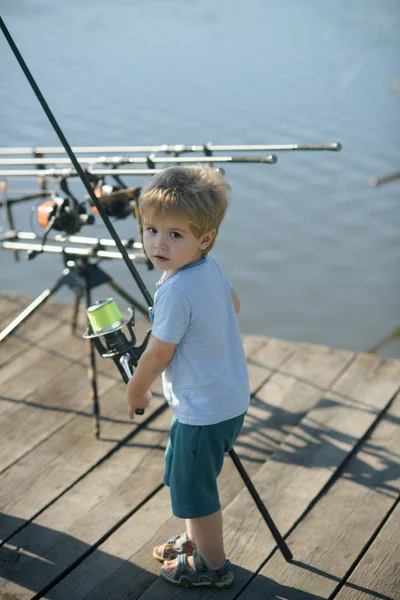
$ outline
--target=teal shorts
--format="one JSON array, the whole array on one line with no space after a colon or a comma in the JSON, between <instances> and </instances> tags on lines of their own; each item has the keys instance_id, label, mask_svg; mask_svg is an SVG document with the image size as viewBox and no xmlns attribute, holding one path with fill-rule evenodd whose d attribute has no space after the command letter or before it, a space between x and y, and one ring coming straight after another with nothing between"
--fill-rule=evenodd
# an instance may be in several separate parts
<instances>
[{"instance_id":1,"label":"teal shorts","mask_svg":"<svg viewBox=\"0 0 400 600\"><path fill-rule=\"evenodd\" d=\"M221 471L224 460L224 456L232 447L242 427L245 413L237 417L213 425L195 426L180 423L174 415L171 425L170 437L165 454L165 472L163 482L170 488L172 511L177 518L199 518L217 512L221 507L217 485L217 478Z\"/></svg>"}]
</instances>

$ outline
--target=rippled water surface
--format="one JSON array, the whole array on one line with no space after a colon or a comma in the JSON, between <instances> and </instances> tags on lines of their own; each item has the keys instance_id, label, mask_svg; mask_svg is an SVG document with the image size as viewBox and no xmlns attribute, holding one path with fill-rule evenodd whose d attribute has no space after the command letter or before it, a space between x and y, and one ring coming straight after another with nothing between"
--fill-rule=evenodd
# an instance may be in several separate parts
<instances>
[{"instance_id":1,"label":"rippled water surface","mask_svg":"<svg viewBox=\"0 0 400 600\"><path fill-rule=\"evenodd\" d=\"M236 287L242 303L241 331L359 350L367 349L399 325L400 271L400 180L375 188L368 185L370 178L400 169L400 4L395 0L324 1L204 0L124 0L104 1L0 0L2 15L71 145L196 144L212 141L216 144L270 144L342 142L343 152L280 152L276 165L227 165L225 173L232 187L231 202L214 254ZM60 145L53 131L4 39L0 38L0 146ZM10 250L1 250L1 288L35 294L52 285L63 269L58 256L43 255L30 262L14 263ZM103 267L133 294L140 295L123 262L116 261ZM8 179L10 197L35 186L33 181ZM30 228L30 207L26 204L16 210L17 227ZM134 220L117 221L117 231L124 237L136 234ZM159 274L139 268L151 293ZM400 357L400 342L387 346L382 354ZM86 227L84 235L105 236L102 226ZM67 288L56 296L61 300L73 300ZM96 298L111 294L100 289L93 292ZM1 213L1 229L7 229L5 214Z\"/></svg>"}]
</instances>

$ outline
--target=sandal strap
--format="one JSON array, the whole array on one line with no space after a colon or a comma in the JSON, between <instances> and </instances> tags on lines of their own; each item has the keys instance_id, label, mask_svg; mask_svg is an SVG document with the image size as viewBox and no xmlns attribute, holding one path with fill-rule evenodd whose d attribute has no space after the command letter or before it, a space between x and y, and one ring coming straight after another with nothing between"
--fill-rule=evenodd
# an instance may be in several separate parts
<instances>
[{"instance_id":1,"label":"sandal strap","mask_svg":"<svg viewBox=\"0 0 400 600\"><path fill-rule=\"evenodd\" d=\"M169 538L168 538L166 543L169 544L173 545L178 539L184 535L185 534L180 534L173 536Z\"/></svg>"},{"instance_id":2,"label":"sandal strap","mask_svg":"<svg viewBox=\"0 0 400 600\"><path fill-rule=\"evenodd\" d=\"M194 546L194 544L189 538L186 531L184 533L173 536L169 538L168 539L166 543L169 544L174 545L178 539L180 542L181 546L182 546L189 543L190 544Z\"/></svg>"},{"instance_id":3,"label":"sandal strap","mask_svg":"<svg viewBox=\"0 0 400 600\"><path fill-rule=\"evenodd\" d=\"M179 555L178 556L177 566L175 572L175 573L182 572L186 572L190 570L190 566L188 564L187 559L188 555L186 554L181 554Z\"/></svg>"},{"instance_id":4,"label":"sandal strap","mask_svg":"<svg viewBox=\"0 0 400 600\"><path fill-rule=\"evenodd\" d=\"M184 553L192 553L195 548L196 550L196 545L188 536L186 532L180 536L179 537L181 548L181 552Z\"/></svg>"},{"instance_id":5,"label":"sandal strap","mask_svg":"<svg viewBox=\"0 0 400 600\"><path fill-rule=\"evenodd\" d=\"M191 553L196 547L194 543L190 540L186 532L185 533L170 537L164 545L162 556L166 558L172 553L178 554L187 553ZM176 542L180 539L180 546L178 547L176 546Z\"/></svg>"},{"instance_id":6,"label":"sandal strap","mask_svg":"<svg viewBox=\"0 0 400 600\"><path fill-rule=\"evenodd\" d=\"M198 552L194 551L192 555L193 557L194 565L196 572L201 572L205 570L206 566L202 558Z\"/></svg>"},{"instance_id":7,"label":"sandal strap","mask_svg":"<svg viewBox=\"0 0 400 600\"><path fill-rule=\"evenodd\" d=\"M161 573L164 578L173 583L186 587L200 586L201 587L207 587L215 585L218 587L229 587L233 582L232 565L227 558L219 569L213 569L207 565L196 549L193 553L193 557L195 569L190 566L188 562L188 554L180 554L177 558L177 563L174 569L171 573L166 571L164 567L161 568Z\"/></svg>"},{"instance_id":8,"label":"sandal strap","mask_svg":"<svg viewBox=\"0 0 400 600\"><path fill-rule=\"evenodd\" d=\"M207 564L206 564L204 560L200 555L197 550L194 550L192 555L196 572L200 572L204 571L207 573L214 574L219 580L226 576L232 568L231 562L226 558L224 562L218 569L214 569Z\"/></svg>"},{"instance_id":9,"label":"sandal strap","mask_svg":"<svg viewBox=\"0 0 400 600\"><path fill-rule=\"evenodd\" d=\"M185 533L180 533L179 535L175 535L171 537L165 542L160 558L162 558L169 561L171 553L174 556L181 554L191 554L196 547L196 545L189 538L185 530ZM178 547L176 544L178 539L180 543Z\"/></svg>"},{"instance_id":10,"label":"sandal strap","mask_svg":"<svg viewBox=\"0 0 400 600\"><path fill-rule=\"evenodd\" d=\"M228 558L226 559L223 565L218 569L214 570L217 576L221 579L227 575L232 568L232 565Z\"/></svg>"}]
</instances>

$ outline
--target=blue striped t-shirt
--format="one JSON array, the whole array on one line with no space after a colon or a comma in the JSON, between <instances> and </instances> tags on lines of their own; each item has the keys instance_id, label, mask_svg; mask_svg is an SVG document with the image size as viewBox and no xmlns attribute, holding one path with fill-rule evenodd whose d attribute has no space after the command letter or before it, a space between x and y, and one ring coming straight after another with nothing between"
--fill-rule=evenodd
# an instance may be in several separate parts
<instances>
[{"instance_id":1,"label":"blue striped t-shirt","mask_svg":"<svg viewBox=\"0 0 400 600\"><path fill-rule=\"evenodd\" d=\"M237 319L231 296L232 286L216 262L210 255L198 261L187 265L162 282L158 282L152 314L152 334L161 341L177 344L175 354L162 376L164 394L179 422L191 425L206 425L218 423L241 415L249 408L250 394L247 365Z\"/></svg>"}]
</instances>

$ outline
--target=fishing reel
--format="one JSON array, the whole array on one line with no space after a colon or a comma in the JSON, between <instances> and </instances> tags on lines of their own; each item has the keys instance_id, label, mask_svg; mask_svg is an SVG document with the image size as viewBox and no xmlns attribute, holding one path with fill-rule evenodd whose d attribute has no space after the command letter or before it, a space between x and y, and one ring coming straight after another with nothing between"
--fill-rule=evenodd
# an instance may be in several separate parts
<instances>
[{"instance_id":1,"label":"fishing reel","mask_svg":"<svg viewBox=\"0 0 400 600\"><path fill-rule=\"evenodd\" d=\"M133 213L137 219L137 202L141 189L139 188L128 188L118 185L105 184L103 180L99 180L94 188L94 192L108 216L117 218L118 219L124 219ZM93 200L87 195L87 199L91 207L92 212L97 215L99 214L97 209L94 205Z\"/></svg>"},{"instance_id":2,"label":"fishing reel","mask_svg":"<svg viewBox=\"0 0 400 600\"><path fill-rule=\"evenodd\" d=\"M93 224L95 220L93 215L87 214L84 203L80 203L75 199L69 196L63 198L54 194L51 199L47 200L37 207L37 219L40 226L47 231L53 229L70 235L77 234L83 225Z\"/></svg>"},{"instance_id":3,"label":"fishing reel","mask_svg":"<svg viewBox=\"0 0 400 600\"><path fill-rule=\"evenodd\" d=\"M31 260L44 251L43 249L48 236L52 229L71 235L78 233L83 225L93 224L95 220L93 215L87 214L85 204L77 201L73 196L69 194L63 198L53 193L51 199L45 201L36 208L37 220L40 226L45 230L42 239L42 248L38 250L29 250L26 255L27 260ZM63 189L68 189L66 184Z\"/></svg>"},{"instance_id":4,"label":"fishing reel","mask_svg":"<svg viewBox=\"0 0 400 600\"><path fill-rule=\"evenodd\" d=\"M132 369L137 366L140 357L146 348L149 338L151 334L151 330L148 331L143 342L140 346L136 346L136 336L134 330L134 308L128 308L129 315L128 319L124 319L114 299L110 298L103 301L98 301L87 309L88 324L88 328L83 337L92 340L99 354L104 358L111 358L114 362L123 378L126 384L132 376ZM138 408L134 412L140 416L144 413L144 409ZM129 333L129 339L122 330L125 326ZM102 342L100 338L104 338Z\"/></svg>"}]
</instances>

